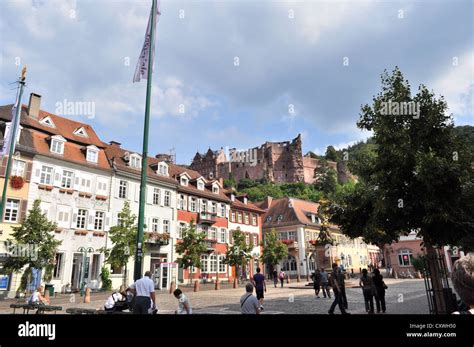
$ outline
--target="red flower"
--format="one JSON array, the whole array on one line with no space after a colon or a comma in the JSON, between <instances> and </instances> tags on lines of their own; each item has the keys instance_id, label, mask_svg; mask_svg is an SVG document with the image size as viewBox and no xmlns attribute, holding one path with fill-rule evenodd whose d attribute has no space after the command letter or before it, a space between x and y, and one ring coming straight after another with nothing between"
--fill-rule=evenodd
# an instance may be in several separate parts
<instances>
[{"instance_id":1,"label":"red flower","mask_svg":"<svg viewBox=\"0 0 474 347\"><path fill-rule=\"evenodd\" d=\"M22 177L20 176L11 176L10 179L10 184L12 188L16 189L20 189L23 187L24 183L24 181Z\"/></svg>"}]
</instances>

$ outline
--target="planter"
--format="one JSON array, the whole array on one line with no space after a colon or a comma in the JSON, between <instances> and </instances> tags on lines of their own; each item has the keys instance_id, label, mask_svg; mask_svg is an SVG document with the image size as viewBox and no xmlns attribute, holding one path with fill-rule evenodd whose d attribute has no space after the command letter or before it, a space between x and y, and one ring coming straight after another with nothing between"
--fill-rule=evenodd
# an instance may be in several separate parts
<instances>
[{"instance_id":1,"label":"planter","mask_svg":"<svg viewBox=\"0 0 474 347\"><path fill-rule=\"evenodd\" d=\"M49 191L52 191L53 190L53 186L48 185L44 185L40 184L39 186L38 184L38 189Z\"/></svg>"},{"instance_id":2,"label":"planter","mask_svg":"<svg viewBox=\"0 0 474 347\"><path fill-rule=\"evenodd\" d=\"M57 228L56 230L55 228L55 233L59 233L63 232L63 229Z\"/></svg>"},{"instance_id":3,"label":"planter","mask_svg":"<svg viewBox=\"0 0 474 347\"><path fill-rule=\"evenodd\" d=\"M98 231L94 231L96 232L93 232L93 236L99 237L103 237L105 236L105 232Z\"/></svg>"},{"instance_id":4,"label":"planter","mask_svg":"<svg viewBox=\"0 0 474 347\"><path fill-rule=\"evenodd\" d=\"M24 181L23 177L19 176L11 176L10 179L10 186L14 189L21 189L24 185Z\"/></svg>"},{"instance_id":5,"label":"planter","mask_svg":"<svg viewBox=\"0 0 474 347\"><path fill-rule=\"evenodd\" d=\"M95 197L96 200L100 200L105 201L107 200L107 196L97 195Z\"/></svg>"},{"instance_id":6,"label":"planter","mask_svg":"<svg viewBox=\"0 0 474 347\"><path fill-rule=\"evenodd\" d=\"M84 236L87 235L88 231L86 230L77 230L73 233L75 233L75 235L80 235Z\"/></svg>"},{"instance_id":7,"label":"planter","mask_svg":"<svg viewBox=\"0 0 474 347\"><path fill-rule=\"evenodd\" d=\"M79 192L79 197L90 198L92 197L92 194L84 192Z\"/></svg>"},{"instance_id":8,"label":"planter","mask_svg":"<svg viewBox=\"0 0 474 347\"><path fill-rule=\"evenodd\" d=\"M74 190L72 189L60 188L59 191L60 193L67 194L73 194Z\"/></svg>"}]
</instances>

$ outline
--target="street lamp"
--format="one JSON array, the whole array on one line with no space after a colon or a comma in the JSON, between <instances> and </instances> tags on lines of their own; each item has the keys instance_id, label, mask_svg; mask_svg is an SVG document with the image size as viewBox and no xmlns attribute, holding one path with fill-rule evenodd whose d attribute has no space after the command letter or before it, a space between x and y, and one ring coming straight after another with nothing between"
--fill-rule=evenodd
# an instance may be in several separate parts
<instances>
[{"instance_id":1,"label":"street lamp","mask_svg":"<svg viewBox=\"0 0 474 347\"><path fill-rule=\"evenodd\" d=\"M80 282L81 284L80 295L83 296L84 294L85 280L86 262L87 258L87 254L94 252L94 249L91 247L79 247L77 251L83 254L83 267L82 269Z\"/></svg>"}]
</instances>

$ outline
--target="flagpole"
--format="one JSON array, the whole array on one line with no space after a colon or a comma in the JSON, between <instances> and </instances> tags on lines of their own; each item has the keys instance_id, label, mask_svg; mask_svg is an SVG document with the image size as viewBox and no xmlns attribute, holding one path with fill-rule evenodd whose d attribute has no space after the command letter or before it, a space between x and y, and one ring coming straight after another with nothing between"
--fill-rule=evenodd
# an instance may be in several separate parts
<instances>
[{"instance_id":1,"label":"flagpole","mask_svg":"<svg viewBox=\"0 0 474 347\"><path fill-rule=\"evenodd\" d=\"M151 22L150 39L150 45L148 61L147 81L146 102L143 139L142 162L141 172L140 193L138 224L138 230L136 242L136 249L134 267L134 280L136 281L142 277L143 249L144 227L145 198L146 190L147 173L148 141L149 129L150 107L152 82L152 78L154 43L154 31L156 11L155 4L156 6L156 1L152 0Z\"/></svg>"},{"instance_id":2,"label":"flagpole","mask_svg":"<svg viewBox=\"0 0 474 347\"><path fill-rule=\"evenodd\" d=\"M14 154L14 150L16 141L17 125L20 123L19 118L21 115L21 100L24 88L26 76L26 66L22 70L22 75L18 80L18 84L19 84L17 93L15 114L11 121L10 132L10 144L8 156L3 189L1 201L0 206L0 222L3 222L8 184L9 177L11 172L12 158ZM5 138L4 141L8 141Z\"/></svg>"}]
</instances>

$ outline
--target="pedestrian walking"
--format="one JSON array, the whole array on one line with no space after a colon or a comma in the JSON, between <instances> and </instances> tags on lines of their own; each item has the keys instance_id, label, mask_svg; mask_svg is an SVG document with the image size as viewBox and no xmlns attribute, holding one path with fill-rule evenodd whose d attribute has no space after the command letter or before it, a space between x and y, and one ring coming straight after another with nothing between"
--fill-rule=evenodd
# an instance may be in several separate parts
<instances>
[{"instance_id":1,"label":"pedestrian walking","mask_svg":"<svg viewBox=\"0 0 474 347\"><path fill-rule=\"evenodd\" d=\"M341 299L343 306L345 309L346 310L348 309L348 305L345 288L345 277L342 269L341 270L341 267L337 268L337 277L339 288L341 292Z\"/></svg>"},{"instance_id":2,"label":"pedestrian walking","mask_svg":"<svg viewBox=\"0 0 474 347\"><path fill-rule=\"evenodd\" d=\"M334 295L334 300L328 312L330 314L334 314L335 307L338 306L341 312L341 314L348 314L345 309L342 302L342 293L338 280L337 268L337 264L333 264L333 270L329 278L329 283L333 289Z\"/></svg>"},{"instance_id":3,"label":"pedestrian walking","mask_svg":"<svg viewBox=\"0 0 474 347\"><path fill-rule=\"evenodd\" d=\"M273 272L273 278L274 286L276 289L278 282L278 274L276 268Z\"/></svg>"},{"instance_id":4,"label":"pedestrian walking","mask_svg":"<svg viewBox=\"0 0 474 347\"><path fill-rule=\"evenodd\" d=\"M364 299L366 311L367 313L372 314L374 313L374 300L375 289L372 277L370 276L369 275L367 269L363 269L361 277L359 282L359 286L362 288Z\"/></svg>"},{"instance_id":5,"label":"pedestrian walking","mask_svg":"<svg viewBox=\"0 0 474 347\"><path fill-rule=\"evenodd\" d=\"M319 269L316 269L314 273L312 274L313 286L313 287L315 291L316 298L320 298L319 294L320 290L321 277Z\"/></svg>"},{"instance_id":6,"label":"pedestrian walking","mask_svg":"<svg viewBox=\"0 0 474 347\"><path fill-rule=\"evenodd\" d=\"M260 273L261 269L257 266L256 272L257 272L253 277L252 282L255 287L256 291L257 299L259 300L260 304L260 310L262 310L263 312L264 307L263 309L264 292L266 292L266 287L265 280L264 276Z\"/></svg>"},{"instance_id":7,"label":"pedestrian walking","mask_svg":"<svg viewBox=\"0 0 474 347\"><path fill-rule=\"evenodd\" d=\"M286 277L286 275L284 271L280 271L279 276L280 282L281 284L281 288L285 287L284 286L284 280Z\"/></svg>"},{"instance_id":8,"label":"pedestrian walking","mask_svg":"<svg viewBox=\"0 0 474 347\"><path fill-rule=\"evenodd\" d=\"M186 295L178 288L179 289L175 289L173 293L174 297L178 300L178 308L175 312L175 314L192 314L192 309L190 305L189 301Z\"/></svg>"},{"instance_id":9,"label":"pedestrian walking","mask_svg":"<svg viewBox=\"0 0 474 347\"><path fill-rule=\"evenodd\" d=\"M383 280L383 276L380 273L379 269L374 269L372 278L374 283L375 289L375 299L376 303L377 313L381 313L379 312L385 313L386 311L385 294L385 290L388 288Z\"/></svg>"},{"instance_id":10,"label":"pedestrian walking","mask_svg":"<svg viewBox=\"0 0 474 347\"><path fill-rule=\"evenodd\" d=\"M323 268L320 273L321 277L321 282L322 290L324 298L329 297L327 298L331 298L331 295L329 289L328 274L325 270L324 268Z\"/></svg>"},{"instance_id":11,"label":"pedestrian walking","mask_svg":"<svg viewBox=\"0 0 474 347\"><path fill-rule=\"evenodd\" d=\"M150 314L150 308L152 312L156 310L155 292L154 283L151 279L151 272L147 271L142 278L138 280L129 287L134 292L135 296L135 302L133 312L135 314Z\"/></svg>"},{"instance_id":12,"label":"pedestrian walking","mask_svg":"<svg viewBox=\"0 0 474 347\"><path fill-rule=\"evenodd\" d=\"M260 304L256 297L253 294L253 289L254 287L252 283L247 283L246 286L246 293L242 296L240 300L241 310L242 314L260 314Z\"/></svg>"}]
</instances>

